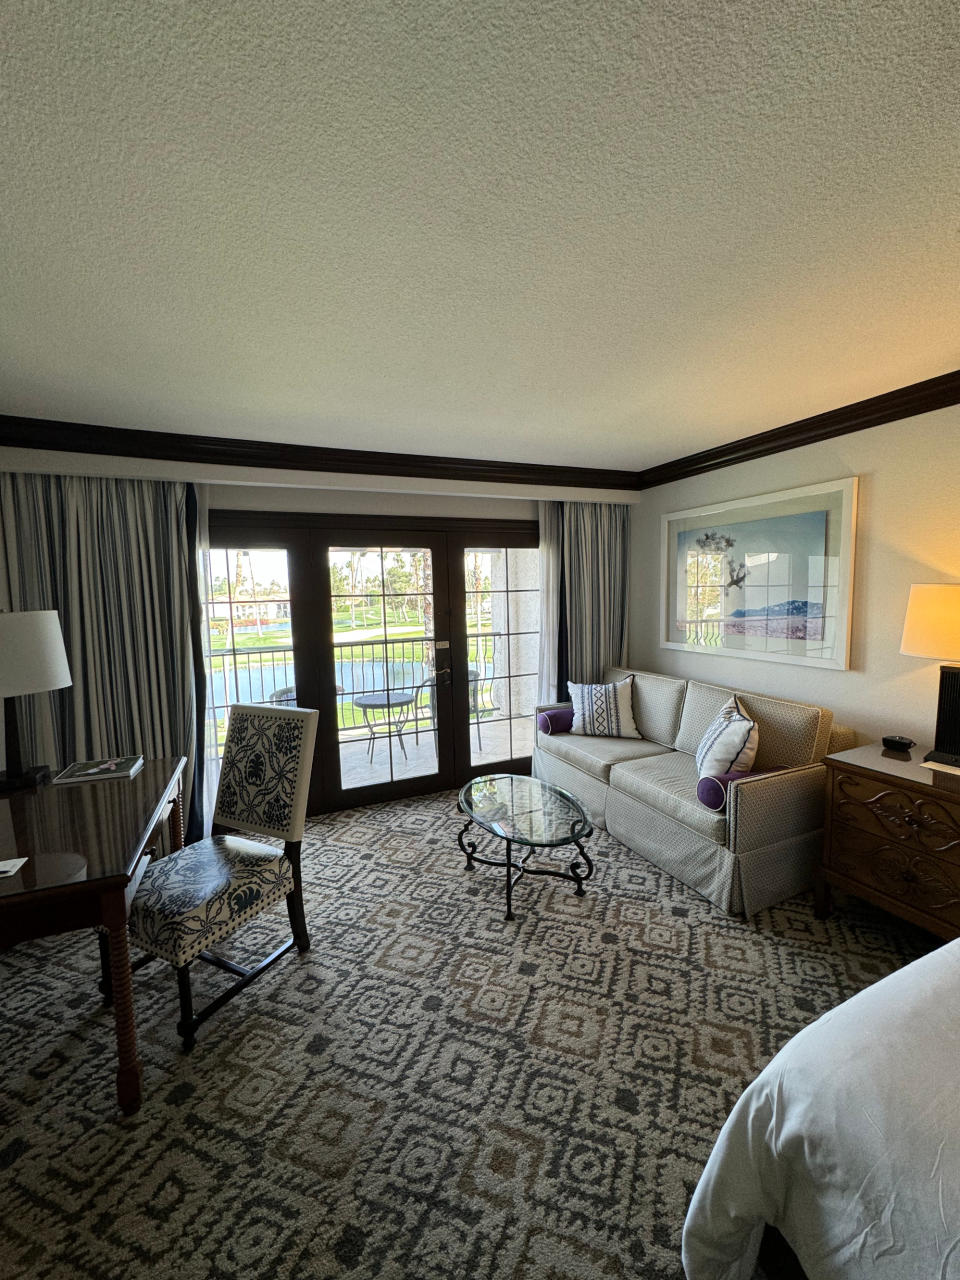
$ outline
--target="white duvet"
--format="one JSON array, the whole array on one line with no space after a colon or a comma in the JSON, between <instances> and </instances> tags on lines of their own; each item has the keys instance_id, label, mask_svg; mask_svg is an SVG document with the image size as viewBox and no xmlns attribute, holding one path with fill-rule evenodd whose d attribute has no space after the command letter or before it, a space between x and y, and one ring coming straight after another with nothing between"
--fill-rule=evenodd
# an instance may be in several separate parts
<instances>
[{"instance_id":1,"label":"white duvet","mask_svg":"<svg viewBox=\"0 0 960 1280\"><path fill-rule=\"evenodd\" d=\"M723 1128L692 1199L683 1231L683 1262L688 1280L751 1280L764 1223L777 1227L794 1250L810 1280L960 1280L960 943L958 939L891 975L839 1006L793 1038L740 1097Z\"/></svg>"}]
</instances>

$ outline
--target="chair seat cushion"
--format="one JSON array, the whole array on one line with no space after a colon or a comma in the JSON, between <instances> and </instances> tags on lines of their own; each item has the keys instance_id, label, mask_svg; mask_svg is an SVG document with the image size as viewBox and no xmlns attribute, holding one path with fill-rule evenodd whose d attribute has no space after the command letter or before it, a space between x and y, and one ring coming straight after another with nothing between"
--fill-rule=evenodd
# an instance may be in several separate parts
<instances>
[{"instance_id":1,"label":"chair seat cushion","mask_svg":"<svg viewBox=\"0 0 960 1280\"><path fill-rule=\"evenodd\" d=\"M281 849L233 835L222 835L201 840L149 865L133 898L129 920L130 940L143 950L179 966L189 963L203 950L233 933L239 926L282 899L294 889L293 868Z\"/></svg>"}]
</instances>

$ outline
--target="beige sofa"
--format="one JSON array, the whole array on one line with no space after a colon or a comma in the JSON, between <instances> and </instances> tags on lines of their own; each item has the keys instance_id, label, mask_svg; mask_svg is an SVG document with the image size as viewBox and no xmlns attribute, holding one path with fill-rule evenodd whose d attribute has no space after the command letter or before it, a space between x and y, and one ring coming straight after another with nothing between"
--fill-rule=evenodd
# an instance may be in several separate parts
<instances>
[{"instance_id":1,"label":"beige sofa","mask_svg":"<svg viewBox=\"0 0 960 1280\"><path fill-rule=\"evenodd\" d=\"M596 826L606 828L614 837L731 914L751 914L810 888L814 863L822 838L826 769L820 762L825 754L855 745L852 730L832 727L832 712L821 707L648 672L612 668L603 673L606 682L633 676L633 712L642 740L538 732L532 769L537 777L567 789L581 801ZM734 692L760 729L754 772L729 785L726 812L716 813L698 801L695 751L707 728Z\"/></svg>"}]
</instances>

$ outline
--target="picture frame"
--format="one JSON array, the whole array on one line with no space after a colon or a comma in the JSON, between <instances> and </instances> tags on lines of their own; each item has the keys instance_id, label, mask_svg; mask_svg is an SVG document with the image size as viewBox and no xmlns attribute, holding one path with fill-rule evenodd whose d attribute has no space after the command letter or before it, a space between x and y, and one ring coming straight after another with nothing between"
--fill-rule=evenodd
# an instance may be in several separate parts
<instances>
[{"instance_id":1,"label":"picture frame","mask_svg":"<svg viewBox=\"0 0 960 1280\"><path fill-rule=\"evenodd\" d=\"M662 648L844 670L849 667L858 477L847 478L664 514L661 519L661 583L660 644Z\"/></svg>"}]
</instances>

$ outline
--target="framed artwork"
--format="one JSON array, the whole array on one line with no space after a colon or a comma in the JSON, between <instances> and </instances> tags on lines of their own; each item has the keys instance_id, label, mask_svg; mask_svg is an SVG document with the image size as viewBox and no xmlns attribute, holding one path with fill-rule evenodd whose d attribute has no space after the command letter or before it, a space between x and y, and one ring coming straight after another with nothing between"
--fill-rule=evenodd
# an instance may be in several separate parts
<instances>
[{"instance_id":1,"label":"framed artwork","mask_svg":"<svg viewBox=\"0 0 960 1280\"><path fill-rule=\"evenodd\" d=\"M857 492L857 477L850 478L667 514L662 517L661 647L838 669L848 668Z\"/></svg>"}]
</instances>

